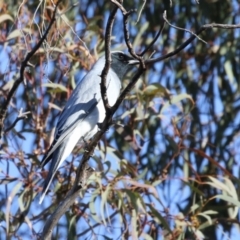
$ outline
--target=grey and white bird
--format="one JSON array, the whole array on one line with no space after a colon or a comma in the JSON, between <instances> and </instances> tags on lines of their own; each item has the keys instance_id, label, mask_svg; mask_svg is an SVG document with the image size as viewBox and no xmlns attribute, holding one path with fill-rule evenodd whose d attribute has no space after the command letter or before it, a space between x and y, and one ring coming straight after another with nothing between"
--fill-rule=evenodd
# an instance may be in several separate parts
<instances>
[{"instance_id":1,"label":"grey and white bird","mask_svg":"<svg viewBox=\"0 0 240 240\"><path fill-rule=\"evenodd\" d=\"M42 169L51 160L48 174L43 184L43 192L39 202L41 204L57 171L66 158L69 156L77 143L82 141L89 140L98 130L98 123L102 123L105 117L105 108L102 100L100 88L101 78L100 76L105 64L105 56L99 58L92 68L78 84L71 95L59 117L56 127L54 140L49 149L43 158L41 165ZM111 52L112 63L107 76L107 95L110 106L113 106L120 95L121 83L125 74L130 69L133 64L137 64L139 62L121 52L117 51L115 52Z\"/></svg>"}]
</instances>

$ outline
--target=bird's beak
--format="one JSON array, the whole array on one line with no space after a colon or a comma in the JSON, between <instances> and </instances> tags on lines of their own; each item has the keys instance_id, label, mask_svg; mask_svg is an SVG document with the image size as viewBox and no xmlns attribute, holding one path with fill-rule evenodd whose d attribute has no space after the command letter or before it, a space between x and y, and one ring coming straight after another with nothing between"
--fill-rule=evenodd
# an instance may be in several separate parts
<instances>
[{"instance_id":1,"label":"bird's beak","mask_svg":"<svg viewBox=\"0 0 240 240\"><path fill-rule=\"evenodd\" d=\"M131 59L133 60L129 60L128 63L130 65L135 65L139 64L139 60Z\"/></svg>"}]
</instances>

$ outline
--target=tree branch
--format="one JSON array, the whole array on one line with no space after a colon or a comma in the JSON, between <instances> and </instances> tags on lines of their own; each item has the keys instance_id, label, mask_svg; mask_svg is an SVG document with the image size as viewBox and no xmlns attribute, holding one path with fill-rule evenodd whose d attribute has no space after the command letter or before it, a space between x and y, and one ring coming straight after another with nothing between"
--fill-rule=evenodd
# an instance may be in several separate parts
<instances>
[{"instance_id":1,"label":"tree branch","mask_svg":"<svg viewBox=\"0 0 240 240\"><path fill-rule=\"evenodd\" d=\"M162 61L171 57L178 54L181 51L187 46L196 38L198 38L199 33L200 34L207 29L217 28L224 29L235 29L240 28L240 24L235 25L223 24L211 23L213 24L206 24L201 27L196 33L192 33L193 35L182 44L173 51L169 53L158 58L150 59L145 61L145 64L148 65L158 62ZM165 13L164 14L165 16Z\"/></svg>"},{"instance_id":2,"label":"tree branch","mask_svg":"<svg viewBox=\"0 0 240 240\"><path fill-rule=\"evenodd\" d=\"M26 56L21 65L20 70L20 76L14 83L11 89L8 94L6 99L2 104L2 106L0 110L0 138L2 137L3 133L3 131L4 121L6 117L7 109L13 96L15 92L19 86L24 80L24 75L25 69L28 65L28 62L40 47L43 42L46 38L52 26L56 19L55 19L57 8L61 1L62 0L60 0L56 3L55 7L54 12L48 27L43 35L40 39L39 41L33 48L30 52L28 52Z\"/></svg>"},{"instance_id":3,"label":"tree branch","mask_svg":"<svg viewBox=\"0 0 240 240\"><path fill-rule=\"evenodd\" d=\"M107 92L107 82L106 84L107 75L111 65L111 41L112 31L113 25L118 7L114 6L113 10L111 12L107 23L105 37L105 65L102 71L101 76L101 81L100 85L101 95L104 105L106 111L106 115L107 117L111 108L108 101Z\"/></svg>"},{"instance_id":4,"label":"tree branch","mask_svg":"<svg viewBox=\"0 0 240 240\"><path fill-rule=\"evenodd\" d=\"M79 168L82 175L78 178L77 185L78 190L74 191L71 190L66 197L58 206L55 210L53 214L48 218L44 226L43 233L42 231L41 238L42 240L46 240L51 239L52 232L54 228L58 222L60 218L70 207L74 202L78 195L80 191L86 183L88 179L94 171L95 170L88 166L87 161L83 162L85 163L79 165L81 166ZM76 183L77 175L76 177L75 181Z\"/></svg>"},{"instance_id":5,"label":"tree branch","mask_svg":"<svg viewBox=\"0 0 240 240\"><path fill-rule=\"evenodd\" d=\"M197 38L204 43L207 44L207 42L202 39L196 34L194 33L190 30L183 28L172 25L167 19L167 16L166 11L165 9L163 16L164 21L170 26L173 28L177 29L178 30L185 31L193 35L195 35L196 39Z\"/></svg>"},{"instance_id":6,"label":"tree branch","mask_svg":"<svg viewBox=\"0 0 240 240\"><path fill-rule=\"evenodd\" d=\"M14 128L18 121L23 119L27 118L27 114L30 114L29 110L28 112L24 112L23 114L22 109L23 108L21 108L17 117L13 123L10 125L12 126L10 126L4 130L4 134L5 133L9 132L12 128Z\"/></svg>"},{"instance_id":7,"label":"tree branch","mask_svg":"<svg viewBox=\"0 0 240 240\"><path fill-rule=\"evenodd\" d=\"M143 56L144 56L147 51L153 46L161 34L163 30L165 25L165 21L163 21L163 23L161 25L159 30L157 34L151 42L146 48L146 49L143 50L141 54L138 55Z\"/></svg>"}]
</instances>

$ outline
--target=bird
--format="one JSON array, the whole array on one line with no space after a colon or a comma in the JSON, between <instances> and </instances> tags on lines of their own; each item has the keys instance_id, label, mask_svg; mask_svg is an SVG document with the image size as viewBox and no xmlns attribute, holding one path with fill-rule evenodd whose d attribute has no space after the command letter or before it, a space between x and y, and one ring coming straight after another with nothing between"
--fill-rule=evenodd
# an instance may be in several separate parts
<instances>
[{"instance_id":1,"label":"bird","mask_svg":"<svg viewBox=\"0 0 240 240\"><path fill-rule=\"evenodd\" d=\"M42 169L49 161L50 163L49 171L46 178L43 183L43 187L42 194L38 203L41 204L50 186L57 171L64 161L71 153L75 146L78 142L83 143L92 138L99 128L99 126L104 120L106 113L103 101L101 95L100 85L101 81L101 74L106 62L105 55L98 59L91 69L76 86L68 100L60 115L57 123L53 141L50 147L43 157L40 165ZM140 62L120 51L111 51L111 65L106 80L107 94L109 105L113 107L119 96L122 85L121 83L126 73L135 65Z\"/></svg>"}]
</instances>

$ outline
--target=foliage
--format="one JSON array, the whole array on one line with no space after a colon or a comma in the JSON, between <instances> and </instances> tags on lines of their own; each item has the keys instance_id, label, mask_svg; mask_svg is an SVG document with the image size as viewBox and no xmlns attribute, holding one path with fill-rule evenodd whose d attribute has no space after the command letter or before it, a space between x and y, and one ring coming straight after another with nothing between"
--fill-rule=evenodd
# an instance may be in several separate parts
<instances>
[{"instance_id":1,"label":"foliage","mask_svg":"<svg viewBox=\"0 0 240 240\"><path fill-rule=\"evenodd\" d=\"M203 239L203 236L213 239L232 238L235 233L239 234L239 129L240 117L239 113L240 39L239 30L212 29L206 31L190 45L174 57L149 67L115 114L115 123L99 144L90 162L97 170L90 178L76 201L60 220L53 232L53 239ZM73 182L75 172L84 149L78 146L62 167L43 205L38 205L42 179L47 173L39 168L42 156L52 141L55 124L60 111L77 83L84 75L104 50L104 32L108 15L113 5L108 1L84 0L79 2L64 1L60 4L56 20L48 35L46 40L31 59L28 67L24 74L25 79L16 92L7 111L0 151L0 207L1 224L0 229L1 240L5 235L10 239L27 239L39 237L46 220L66 194ZM192 1L188 0L176 1L136 1L124 1L124 7L129 10L137 7L137 13L130 15L129 32L136 52L143 50L155 36L160 26L161 16L166 9L168 19L173 25L196 32L202 24L215 22L225 24L236 24L240 21L239 10L240 5L236 0L226 1ZM0 8L0 52L0 80L1 106L19 73L19 68L27 52L33 48L45 32L53 12L53 1L14 1L0 1ZM166 25L161 36L144 58L148 57L155 51L154 57L160 56L175 49L192 35L188 32ZM119 10L113 30L112 49L126 50L122 21L122 15ZM130 81L135 69L126 76L125 86Z\"/></svg>"}]
</instances>

